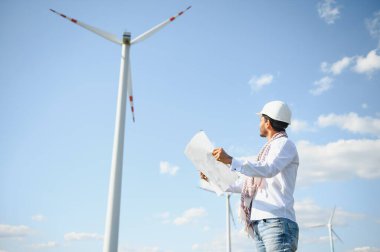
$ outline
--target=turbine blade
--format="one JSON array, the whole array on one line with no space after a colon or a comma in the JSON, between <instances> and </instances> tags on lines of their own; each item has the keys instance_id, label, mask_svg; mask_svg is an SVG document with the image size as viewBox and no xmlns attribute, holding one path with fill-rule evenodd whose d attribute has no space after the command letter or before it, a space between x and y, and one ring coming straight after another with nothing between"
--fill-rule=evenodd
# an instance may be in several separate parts
<instances>
[{"instance_id":1,"label":"turbine blade","mask_svg":"<svg viewBox=\"0 0 380 252\"><path fill-rule=\"evenodd\" d=\"M120 39L115 35L111 34L107 32L92 26L88 25L73 18L67 16L52 9L49 10L52 11L52 12L80 26L98 35L110 41L121 45L122 43L121 39Z\"/></svg>"},{"instance_id":2,"label":"turbine blade","mask_svg":"<svg viewBox=\"0 0 380 252\"><path fill-rule=\"evenodd\" d=\"M333 219L336 207L335 205L331 215L328 223L331 224L332 223L332 219Z\"/></svg>"},{"instance_id":3,"label":"turbine blade","mask_svg":"<svg viewBox=\"0 0 380 252\"><path fill-rule=\"evenodd\" d=\"M219 188L215 185L210 182L208 182L202 179L200 179L199 184L199 188L204 190L207 191L215 193L219 196L221 196L224 192Z\"/></svg>"},{"instance_id":4,"label":"turbine blade","mask_svg":"<svg viewBox=\"0 0 380 252\"><path fill-rule=\"evenodd\" d=\"M128 72L127 89L127 94L129 98L130 105L132 114L133 122L135 122L134 108L133 99L133 95L132 82L131 71L130 62L129 65Z\"/></svg>"},{"instance_id":5,"label":"turbine blade","mask_svg":"<svg viewBox=\"0 0 380 252\"><path fill-rule=\"evenodd\" d=\"M199 184L199 188L206 191L214 193L216 193L216 192L210 183L202 179L200 179Z\"/></svg>"},{"instance_id":6,"label":"turbine blade","mask_svg":"<svg viewBox=\"0 0 380 252\"><path fill-rule=\"evenodd\" d=\"M315 225L307 226L307 228L315 228L324 227L327 225L325 224L317 224L319 225Z\"/></svg>"},{"instance_id":7,"label":"turbine blade","mask_svg":"<svg viewBox=\"0 0 380 252\"><path fill-rule=\"evenodd\" d=\"M176 15L155 26L149 30L133 39L130 44L134 44L142 41L149 37L155 33L160 30L168 24L175 20L178 16L180 16L192 7L190 6L185 10L180 12Z\"/></svg>"},{"instance_id":8,"label":"turbine blade","mask_svg":"<svg viewBox=\"0 0 380 252\"><path fill-rule=\"evenodd\" d=\"M343 243L343 241L337 234L333 229L331 229L333 234Z\"/></svg>"}]
</instances>

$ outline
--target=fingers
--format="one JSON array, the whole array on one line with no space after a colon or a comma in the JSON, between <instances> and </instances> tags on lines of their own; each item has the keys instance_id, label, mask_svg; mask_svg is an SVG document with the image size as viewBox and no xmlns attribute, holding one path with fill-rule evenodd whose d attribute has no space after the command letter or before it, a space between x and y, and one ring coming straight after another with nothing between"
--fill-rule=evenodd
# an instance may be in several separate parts
<instances>
[{"instance_id":1,"label":"fingers","mask_svg":"<svg viewBox=\"0 0 380 252\"><path fill-rule=\"evenodd\" d=\"M200 171L200 175L201 179L202 179L208 182L208 177L201 172Z\"/></svg>"},{"instance_id":2,"label":"fingers","mask_svg":"<svg viewBox=\"0 0 380 252\"><path fill-rule=\"evenodd\" d=\"M224 148L217 148L213 150L212 154L216 160L220 161L223 156L224 156L225 152L223 149Z\"/></svg>"},{"instance_id":3,"label":"fingers","mask_svg":"<svg viewBox=\"0 0 380 252\"><path fill-rule=\"evenodd\" d=\"M219 154L223 152L223 148L215 148L212 153L212 154L215 158L216 155L221 155Z\"/></svg>"},{"instance_id":4,"label":"fingers","mask_svg":"<svg viewBox=\"0 0 380 252\"><path fill-rule=\"evenodd\" d=\"M212 153L212 154L214 157L217 153L218 152L220 151L220 148L215 148Z\"/></svg>"}]
</instances>

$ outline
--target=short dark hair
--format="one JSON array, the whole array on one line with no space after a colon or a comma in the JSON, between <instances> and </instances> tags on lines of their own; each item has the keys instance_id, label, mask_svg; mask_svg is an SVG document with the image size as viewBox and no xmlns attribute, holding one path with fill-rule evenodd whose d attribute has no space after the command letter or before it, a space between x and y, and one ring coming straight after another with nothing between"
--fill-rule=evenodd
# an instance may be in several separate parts
<instances>
[{"instance_id":1,"label":"short dark hair","mask_svg":"<svg viewBox=\"0 0 380 252\"><path fill-rule=\"evenodd\" d=\"M266 121L270 120L269 121L273 129L277 132L285 131L285 130L288 126L289 125L288 123L276 120L275 120L271 118L267 115L266 114L262 114L263 118L264 116L265 121Z\"/></svg>"}]
</instances>

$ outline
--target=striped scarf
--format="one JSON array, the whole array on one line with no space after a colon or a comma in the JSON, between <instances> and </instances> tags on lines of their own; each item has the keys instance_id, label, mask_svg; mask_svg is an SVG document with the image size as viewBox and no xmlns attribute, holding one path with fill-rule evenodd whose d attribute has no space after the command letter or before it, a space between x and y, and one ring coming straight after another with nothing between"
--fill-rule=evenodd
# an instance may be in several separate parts
<instances>
[{"instance_id":1,"label":"striped scarf","mask_svg":"<svg viewBox=\"0 0 380 252\"><path fill-rule=\"evenodd\" d=\"M258 177L247 177L244 181L241 194L241 200L240 207L238 212L238 216L245 226L244 230L253 238L254 234L252 228L250 228L250 222L251 212L253 200L255 197L258 189L262 187L264 178ZM270 149L272 141L279 138L283 137L287 137L286 131L282 131L275 134L264 146L261 150L257 158L257 161L264 161Z\"/></svg>"}]
</instances>

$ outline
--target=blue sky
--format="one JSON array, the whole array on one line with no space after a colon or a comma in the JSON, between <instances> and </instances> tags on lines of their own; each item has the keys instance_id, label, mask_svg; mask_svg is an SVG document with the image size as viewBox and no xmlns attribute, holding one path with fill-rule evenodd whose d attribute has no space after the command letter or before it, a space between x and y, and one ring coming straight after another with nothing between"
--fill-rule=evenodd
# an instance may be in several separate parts
<instances>
[{"instance_id":1,"label":"blue sky","mask_svg":"<svg viewBox=\"0 0 380 252\"><path fill-rule=\"evenodd\" d=\"M300 227L299 251L328 251L327 229L311 229L306 227L315 224L326 223L333 208L337 207L334 228L345 243L336 242L336 251L380 252L380 205L377 194L380 190L380 103L378 97L380 89L380 3L375 0L353 1L218 1L214 0L173 1L57 1L53 0L21 1L0 1L0 117L0 251L14 252L29 251L101 251L104 228L113 138L121 48L51 13L48 9L53 8L79 20L118 35L127 30L136 36L190 5L192 10L149 39L132 47L131 54L136 120L133 125L129 108L127 112L119 248L120 252L145 251L224 251L225 215L225 199L197 189L198 174L183 152L187 143L196 132L203 129L217 146L222 146L235 157L255 156L266 140L259 137L257 112L269 100L285 100L293 110L293 124L287 133L297 145L300 156L300 164L295 196L297 217ZM253 242L240 234L238 225L233 231L232 251L255 251ZM232 205L236 213L239 196L232 196Z\"/></svg>"}]
</instances>

